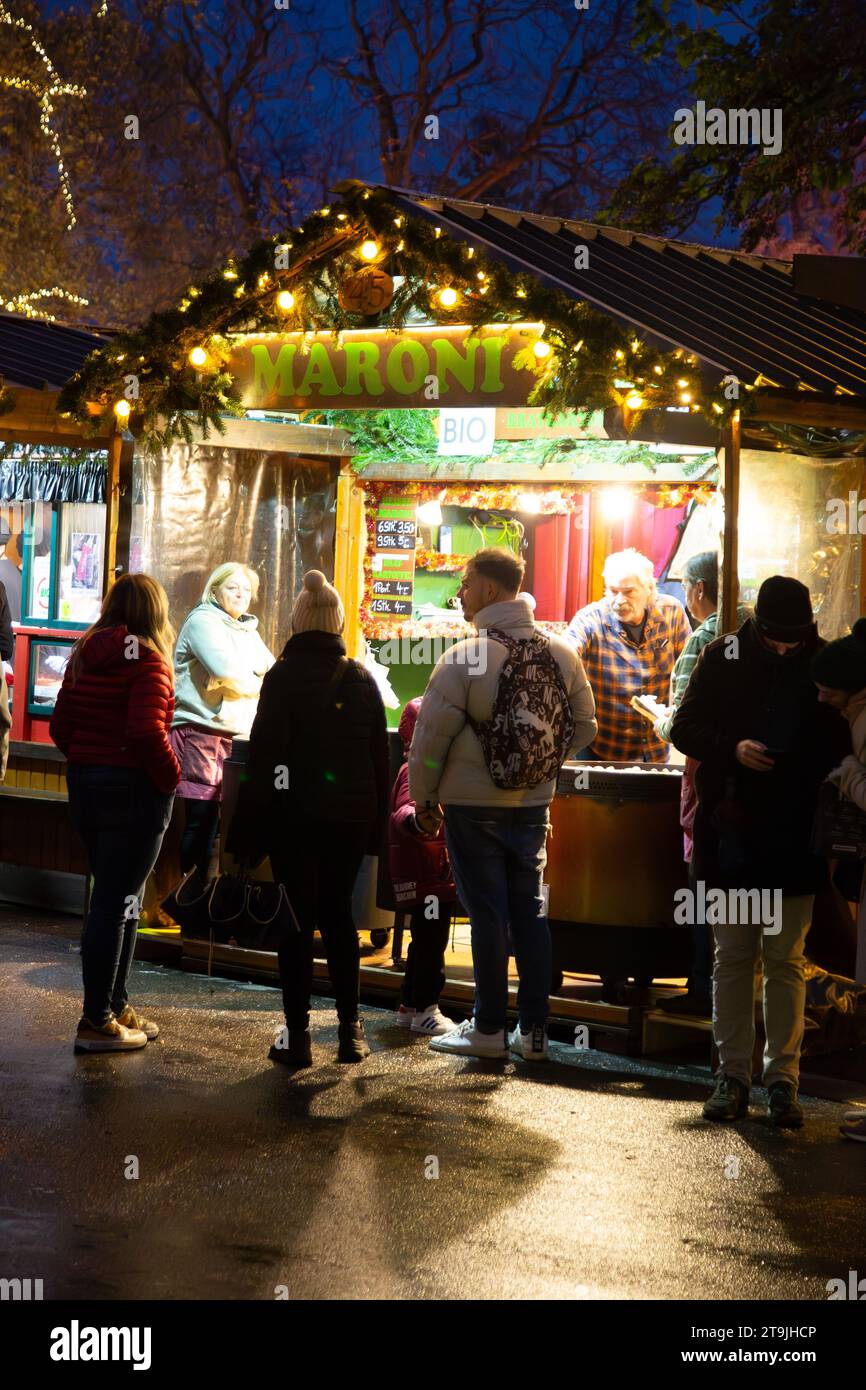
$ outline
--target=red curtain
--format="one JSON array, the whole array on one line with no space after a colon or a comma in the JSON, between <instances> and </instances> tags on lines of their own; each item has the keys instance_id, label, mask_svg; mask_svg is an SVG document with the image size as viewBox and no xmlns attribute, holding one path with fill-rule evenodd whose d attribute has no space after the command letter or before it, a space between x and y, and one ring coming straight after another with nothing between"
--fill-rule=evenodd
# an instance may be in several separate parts
<instances>
[{"instance_id":1,"label":"red curtain","mask_svg":"<svg viewBox=\"0 0 866 1390\"><path fill-rule=\"evenodd\" d=\"M589 495L585 495L572 513L539 517L535 525L534 586L537 618L548 621L568 621L577 610L589 602L590 561Z\"/></svg>"}]
</instances>

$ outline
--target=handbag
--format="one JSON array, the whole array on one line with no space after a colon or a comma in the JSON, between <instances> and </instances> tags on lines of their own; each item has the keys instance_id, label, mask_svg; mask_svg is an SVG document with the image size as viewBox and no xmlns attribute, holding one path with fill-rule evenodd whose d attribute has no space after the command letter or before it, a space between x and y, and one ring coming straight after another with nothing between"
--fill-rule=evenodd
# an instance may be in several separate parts
<instances>
[{"instance_id":1,"label":"handbag","mask_svg":"<svg viewBox=\"0 0 866 1390\"><path fill-rule=\"evenodd\" d=\"M866 814L851 800L843 795L832 781L824 781L820 788L813 822L811 848L814 854L828 858L849 859L866 859Z\"/></svg>"},{"instance_id":2,"label":"handbag","mask_svg":"<svg viewBox=\"0 0 866 1390\"><path fill-rule=\"evenodd\" d=\"M162 907L181 927L186 936L224 944L233 939L238 945L249 949L276 950L285 931L299 932L300 928L284 885L279 883L258 882L245 874L222 874L204 883L198 868L193 868L163 902Z\"/></svg>"}]
</instances>

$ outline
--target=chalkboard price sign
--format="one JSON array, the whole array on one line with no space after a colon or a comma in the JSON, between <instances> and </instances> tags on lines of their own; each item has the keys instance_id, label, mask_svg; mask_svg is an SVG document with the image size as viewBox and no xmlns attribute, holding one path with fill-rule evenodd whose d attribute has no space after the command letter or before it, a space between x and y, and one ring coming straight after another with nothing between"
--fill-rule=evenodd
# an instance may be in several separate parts
<instances>
[{"instance_id":1,"label":"chalkboard price sign","mask_svg":"<svg viewBox=\"0 0 866 1390\"><path fill-rule=\"evenodd\" d=\"M416 533L415 503L413 499L399 498L383 498L377 513L375 529L375 553L372 558L372 599L370 607L374 613L398 617L411 617L413 604Z\"/></svg>"}]
</instances>

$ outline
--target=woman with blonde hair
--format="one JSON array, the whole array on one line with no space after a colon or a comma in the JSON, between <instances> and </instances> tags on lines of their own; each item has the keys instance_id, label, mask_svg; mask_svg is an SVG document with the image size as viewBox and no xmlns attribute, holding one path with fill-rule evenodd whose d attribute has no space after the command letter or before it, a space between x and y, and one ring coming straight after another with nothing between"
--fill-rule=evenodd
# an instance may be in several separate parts
<instances>
[{"instance_id":1,"label":"woman with blonde hair","mask_svg":"<svg viewBox=\"0 0 866 1390\"><path fill-rule=\"evenodd\" d=\"M195 865L206 878L217 830L225 759L230 755L233 736L250 734L263 679L275 659L258 632L258 619L247 611L258 596L259 576L245 564L228 561L218 566L207 579L200 603L189 614L180 632L175 655L175 712L170 740L182 768L178 795L183 801L186 814L179 861L184 874Z\"/></svg>"},{"instance_id":2,"label":"woman with blonde hair","mask_svg":"<svg viewBox=\"0 0 866 1390\"><path fill-rule=\"evenodd\" d=\"M157 1025L139 1016L128 1000L128 983L144 886L156 860L170 816L180 769L169 742L173 704L171 653L174 636L169 620L167 596L161 585L145 574L127 574L118 579L103 601L100 617L74 645L50 724L51 737L66 757L70 813L84 843L94 884L81 942L84 1006L75 1041L75 1051L124 1051L139 1048L159 1033Z\"/></svg>"}]
</instances>

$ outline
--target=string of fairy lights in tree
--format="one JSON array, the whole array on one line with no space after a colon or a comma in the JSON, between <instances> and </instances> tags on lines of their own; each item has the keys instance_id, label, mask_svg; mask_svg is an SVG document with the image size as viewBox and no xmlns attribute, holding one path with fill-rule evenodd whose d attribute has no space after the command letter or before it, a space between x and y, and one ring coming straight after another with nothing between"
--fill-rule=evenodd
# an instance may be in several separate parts
<instances>
[{"instance_id":1,"label":"string of fairy lights in tree","mask_svg":"<svg viewBox=\"0 0 866 1390\"><path fill-rule=\"evenodd\" d=\"M48 54L31 24L23 18L13 15L4 2L0 0L0 22L24 34L46 72L48 81L42 85L30 78L14 74L0 74L0 82L4 87L27 92L38 97L40 129L50 147L57 166L59 182L66 212L66 230L70 231L77 223L69 178L63 158L60 141L51 121L54 111L53 99L60 96L86 97L86 89L78 84L66 83L61 80Z\"/></svg>"},{"instance_id":2,"label":"string of fairy lights in tree","mask_svg":"<svg viewBox=\"0 0 866 1390\"><path fill-rule=\"evenodd\" d=\"M707 393L695 357L680 349L665 353L588 304L540 284L530 273L515 273L473 247L447 236L424 218L405 215L386 191L351 181L338 187L340 202L320 209L298 226L257 243L244 258L235 258L204 282L190 286L174 308L154 313L140 330L123 334L93 353L61 394L60 411L100 428L110 423L112 411L156 448L182 438L191 443L194 429L223 431L222 415L244 413L229 367L233 335L300 332L304 350L316 332L330 331L339 343L342 330L375 327L396 330L422 322L477 327L490 323L539 324L513 362L517 369L529 368L535 379L527 400L551 413L619 407L628 430L645 410L667 408L699 413L718 424L745 402L727 400L722 385Z\"/></svg>"},{"instance_id":3,"label":"string of fairy lights in tree","mask_svg":"<svg viewBox=\"0 0 866 1390\"><path fill-rule=\"evenodd\" d=\"M86 307L90 300L57 286L32 291L19 293L0 303L5 311L12 313L18 313L30 318L56 322L56 316L37 306L46 299L61 299L68 303Z\"/></svg>"}]
</instances>

